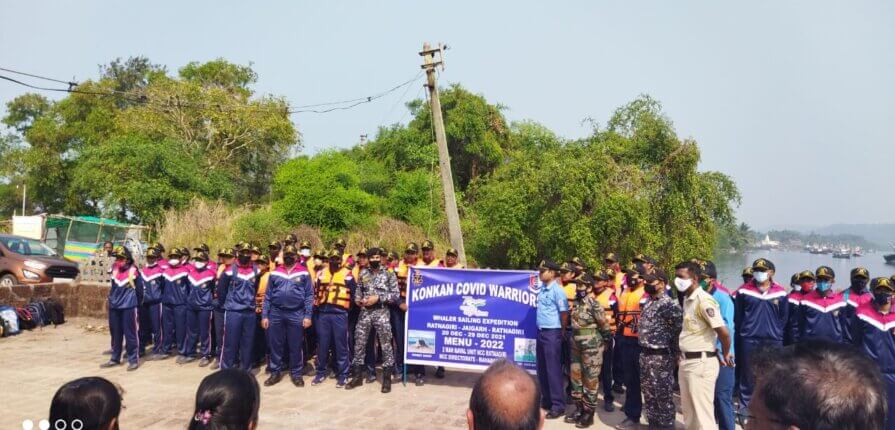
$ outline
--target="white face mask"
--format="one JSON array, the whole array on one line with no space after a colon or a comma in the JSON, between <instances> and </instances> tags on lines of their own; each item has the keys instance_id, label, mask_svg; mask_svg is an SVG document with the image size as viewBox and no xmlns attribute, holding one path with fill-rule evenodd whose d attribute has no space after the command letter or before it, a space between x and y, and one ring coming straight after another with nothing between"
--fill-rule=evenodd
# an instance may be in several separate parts
<instances>
[{"instance_id":1,"label":"white face mask","mask_svg":"<svg viewBox=\"0 0 895 430\"><path fill-rule=\"evenodd\" d=\"M311 256L311 250L307 248L301 248L299 252L301 256L306 257L306 258Z\"/></svg>"},{"instance_id":2,"label":"white face mask","mask_svg":"<svg viewBox=\"0 0 895 430\"><path fill-rule=\"evenodd\" d=\"M690 279L683 279L679 277L675 277L674 283L676 287L679 292L684 292L690 288L694 282Z\"/></svg>"},{"instance_id":3,"label":"white face mask","mask_svg":"<svg viewBox=\"0 0 895 430\"><path fill-rule=\"evenodd\" d=\"M178 259L169 259L168 261L169 265L174 266L176 266L180 264L180 260Z\"/></svg>"},{"instance_id":4,"label":"white face mask","mask_svg":"<svg viewBox=\"0 0 895 430\"><path fill-rule=\"evenodd\" d=\"M204 269L207 265L207 263L203 262L197 262L199 261L195 262L194 263L195 268L200 270Z\"/></svg>"},{"instance_id":5,"label":"white face mask","mask_svg":"<svg viewBox=\"0 0 895 430\"><path fill-rule=\"evenodd\" d=\"M757 271L753 273L753 277L756 282L760 284L763 283L768 280L769 276L767 272L766 272Z\"/></svg>"}]
</instances>

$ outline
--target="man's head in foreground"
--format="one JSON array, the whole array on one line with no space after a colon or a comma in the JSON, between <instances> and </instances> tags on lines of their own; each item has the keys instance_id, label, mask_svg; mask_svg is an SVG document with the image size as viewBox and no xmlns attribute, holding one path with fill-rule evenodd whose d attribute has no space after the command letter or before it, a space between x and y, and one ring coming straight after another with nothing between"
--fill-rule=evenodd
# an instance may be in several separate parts
<instances>
[{"instance_id":1,"label":"man's head in foreground","mask_svg":"<svg viewBox=\"0 0 895 430\"><path fill-rule=\"evenodd\" d=\"M887 411L885 389L877 364L849 346L819 341L809 341L783 348L765 351L755 362L756 388L749 406L751 416L745 429L827 430L855 430L884 428Z\"/></svg>"},{"instance_id":2,"label":"man's head in foreground","mask_svg":"<svg viewBox=\"0 0 895 430\"><path fill-rule=\"evenodd\" d=\"M539 391L533 377L514 363L502 359L492 363L475 384L471 396L467 419L470 430L531 430L542 429L544 422L544 416L539 406Z\"/></svg>"}]
</instances>

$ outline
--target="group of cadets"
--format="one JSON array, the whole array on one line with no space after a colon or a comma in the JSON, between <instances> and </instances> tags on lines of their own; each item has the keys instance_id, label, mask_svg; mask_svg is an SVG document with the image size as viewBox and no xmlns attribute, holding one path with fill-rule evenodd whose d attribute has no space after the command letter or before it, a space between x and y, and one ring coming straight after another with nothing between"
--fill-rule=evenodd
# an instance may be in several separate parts
<instances>
[{"instance_id":1,"label":"group of cadets","mask_svg":"<svg viewBox=\"0 0 895 430\"><path fill-rule=\"evenodd\" d=\"M311 244L290 234L282 241L269 243L267 256L257 245L241 242L228 249L221 249L213 259L207 245L166 250L160 243L147 249L144 266L138 268L129 249L114 247L108 307L112 357L102 367L120 366L124 351L130 372L139 368L142 359L163 360L176 355L178 365L198 361L199 367L252 369L266 362L269 375L264 385L278 384L287 372L295 386L304 386L306 357L316 356L312 386L334 377L336 387L350 389L377 379L375 369L378 356L382 362L382 392L389 392L392 377L403 376L403 348L406 289L410 266L461 268L456 249L448 249L440 260L431 241L407 244L402 258L379 247L361 249L354 255L347 253L345 240L337 240L330 250L311 251ZM417 385L424 385L425 370L422 366L407 366ZM445 369L437 367L435 376L442 379Z\"/></svg>"},{"instance_id":2,"label":"group of cadets","mask_svg":"<svg viewBox=\"0 0 895 430\"><path fill-rule=\"evenodd\" d=\"M888 429L895 429L895 316L892 310L895 278L871 278L867 268L859 267L851 270L848 288L835 289L836 275L827 265L792 275L789 291L775 281L775 266L769 259L759 258L742 272L743 283L733 292L720 283L714 262L696 259L677 264L672 282L652 258L638 254L624 270L615 254L609 252L604 259L604 268L590 273L576 259L560 264L546 260L538 267L543 286L539 294L538 375L541 381L542 403L549 420L566 414L561 387L568 387L576 410L564 419L582 429L592 424L599 383L602 389L605 411L613 411L614 394L627 393L622 410L627 418L616 428L637 428L641 414L645 412L651 428L674 428L673 388L679 390L686 429L735 429L736 421L747 422L750 415L747 410L756 384L752 362L759 351L811 340L852 344L878 364L888 386L889 410ZM569 372L558 372L559 360L549 350L554 343L562 347L561 357L570 356ZM739 409L734 408L734 392L739 392ZM566 300L553 299L560 290ZM552 337L562 336L562 341L553 342Z\"/></svg>"}]
</instances>

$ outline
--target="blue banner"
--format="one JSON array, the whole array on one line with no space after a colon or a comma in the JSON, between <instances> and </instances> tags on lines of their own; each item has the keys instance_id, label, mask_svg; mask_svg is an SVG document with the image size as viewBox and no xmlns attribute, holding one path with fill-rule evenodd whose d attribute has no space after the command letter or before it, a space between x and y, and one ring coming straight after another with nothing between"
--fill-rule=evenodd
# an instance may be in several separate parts
<instances>
[{"instance_id":1,"label":"blue banner","mask_svg":"<svg viewBox=\"0 0 895 430\"><path fill-rule=\"evenodd\" d=\"M536 318L537 292L540 285L536 272L526 271L475 270L419 267L412 267L408 275L405 338L405 363L482 370L495 360L506 357L533 373L536 369L536 343L537 333Z\"/></svg>"}]
</instances>

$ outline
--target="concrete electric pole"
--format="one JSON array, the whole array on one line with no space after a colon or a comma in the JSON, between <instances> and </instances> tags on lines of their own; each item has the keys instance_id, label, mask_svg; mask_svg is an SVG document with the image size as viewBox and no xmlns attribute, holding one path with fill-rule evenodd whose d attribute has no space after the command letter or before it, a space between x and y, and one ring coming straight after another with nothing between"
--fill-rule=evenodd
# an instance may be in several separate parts
<instances>
[{"instance_id":1,"label":"concrete electric pole","mask_svg":"<svg viewBox=\"0 0 895 430\"><path fill-rule=\"evenodd\" d=\"M430 105L435 131L436 144L438 148L440 168L450 240L452 247L457 249L459 262L465 266L466 262L465 250L454 189L450 160L443 121L443 118L436 81L436 67L444 68L443 54L446 47L441 44L436 48L432 49L428 43L424 43L423 50L418 54L424 58L422 67L427 73L427 86L429 91Z\"/></svg>"}]
</instances>

